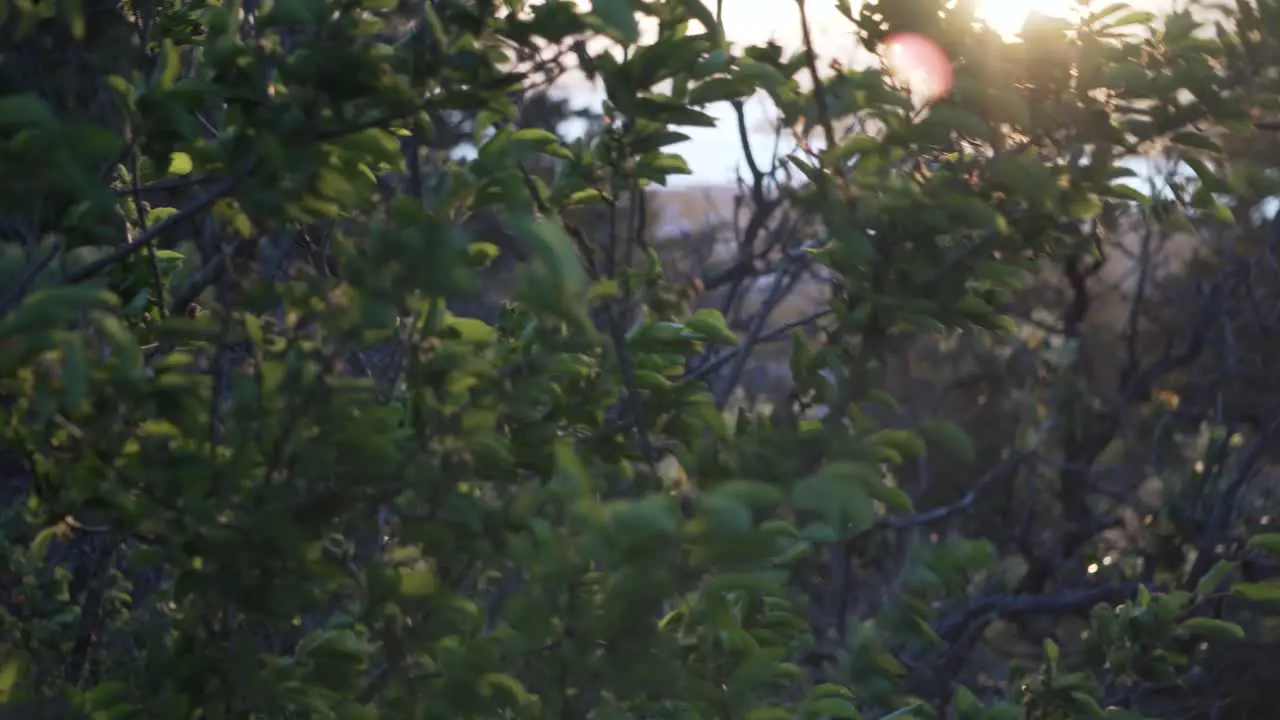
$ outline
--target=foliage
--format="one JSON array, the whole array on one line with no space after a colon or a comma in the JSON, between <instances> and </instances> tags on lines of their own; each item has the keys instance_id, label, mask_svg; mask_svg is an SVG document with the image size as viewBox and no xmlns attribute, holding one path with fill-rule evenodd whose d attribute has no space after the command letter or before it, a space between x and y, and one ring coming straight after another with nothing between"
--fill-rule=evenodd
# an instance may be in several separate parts
<instances>
[{"instance_id":1,"label":"foliage","mask_svg":"<svg viewBox=\"0 0 1280 720\"><path fill-rule=\"evenodd\" d=\"M1209 36L1189 11L1158 17L1112 4L1072 25L1034 16L1017 44L970 22L969 3L909 0L840 6L868 51L901 31L928 35L954 62L953 92L924 108L883 68L820 67L812 48L733 47L714 12L695 0L595 0L588 11L568 2L293 0L5 4L0 28L15 49L63 47L40 78L6 75L0 105L0 162L11 171L0 186L0 434L4 450L0 700L50 716L56 703L95 717L239 717L1124 718L1204 707L1245 717L1259 706L1201 681L1257 627L1278 591L1255 571L1280 538L1246 532L1236 501L1276 423L1241 448L1226 425L1212 428L1196 480L1226 483L1197 539L1189 562L1085 574L1106 521L1090 470L1130 416L1163 417L1156 386L1182 355L1131 366L1119 401L1099 402L1071 351L1080 338L1068 312L1062 351L1032 390L1039 412L957 504L921 505L904 483L911 466L986 461L970 437L942 416L892 420L894 347L903 337L1007 338L1016 327L1004 312L1029 269L1060 262L1074 288L1085 276L1099 227L1118 211L1231 223L1243 192L1221 168L1207 126L1245 134L1264 99L1222 68L1274 71L1251 34L1280 12L1273 0L1238 3ZM728 395L765 330L764 319L736 332L720 310L675 302L630 201L688 167L672 146L687 138L677 127L714 125L706 106L765 93L807 141L785 161L804 181L777 188L808 223L777 263L821 263L836 291L818 347L795 343L792 413L726 412ZM1002 537L931 530L967 511L992 482L1022 472L1032 456L1055 457L1060 468L1048 482L1061 528L1045 542L1010 549ZM600 131L573 142L521 118L521 104L552 58L569 54L608 91ZM478 291L500 242L468 221L490 212L521 254L506 303L493 323L450 311ZM1183 148L1196 179L1155 198L1126 185L1125 159L1169 143ZM991 663L995 679L964 670L975 648L1000 632L1034 638L1034 655ZM128 61L91 72L102 12ZM586 204L600 207L605 227L586 229L565 218ZM859 578L884 584L882 602L855 607ZM462 127L478 145L474 159L441 157L460 142ZM752 160L751 192L762 200L765 172Z\"/></svg>"}]
</instances>

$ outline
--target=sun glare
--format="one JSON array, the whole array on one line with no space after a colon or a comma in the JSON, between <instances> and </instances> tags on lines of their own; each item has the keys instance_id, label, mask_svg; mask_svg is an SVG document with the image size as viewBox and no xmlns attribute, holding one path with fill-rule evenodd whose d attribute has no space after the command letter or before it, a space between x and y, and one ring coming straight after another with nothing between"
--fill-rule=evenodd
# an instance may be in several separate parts
<instances>
[{"instance_id":1,"label":"sun glare","mask_svg":"<svg viewBox=\"0 0 1280 720\"><path fill-rule=\"evenodd\" d=\"M892 76L909 88L913 98L917 103L935 101L950 91L953 80L951 62L935 41L915 33L902 33L890 37L883 46L882 55L887 69Z\"/></svg>"},{"instance_id":2,"label":"sun glare","mask_svg":"<svg viewBox=\"0 0 1280 720\"><path fill-rule=\"evenodd\" d=\"M888 38L880 50L881 57L891 75L908 88L916 102L934 102L950 91L953 81L951 61L935 40L916 33L898 33ZM1015 41L1030 16L1034 13L1070 20L1080 16L1081 0L977 0L976 12L979 18L1008 41Z\"/></svg>"},{"instance_id":3,"label":"sun glare","mask_svg":"<svg viewBox=\"0 0 1280 720\"><path fill-rule=\"evenodd\" d=\"M978 16L993 29L1006 39L1014 39L1021 30L1029 15L1036 12L1055 17L1070 19L1078 15L1080 10L1078 0L978 0Z\"/></svg>"}]
</instances>

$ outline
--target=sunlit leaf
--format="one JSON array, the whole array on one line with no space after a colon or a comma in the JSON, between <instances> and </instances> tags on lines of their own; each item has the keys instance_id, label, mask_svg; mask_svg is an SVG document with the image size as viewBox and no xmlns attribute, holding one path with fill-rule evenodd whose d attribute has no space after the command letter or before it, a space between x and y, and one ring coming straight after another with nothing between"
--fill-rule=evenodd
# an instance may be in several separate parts
<instances>
[{"instance_id":1,"label":"sunlit leaf","mask_svg":"<svg viewBox=\"0 0 1280 720\"><path fill-rule=\"evenodd\" d=\"M685 327L689 330L703 336L710 342L720 345L735 345L738 341L736 334L728 328L726 320L720 312L713 308L704 308L697 311L685 321Z\"/></svg>"},{"instance_id":2,"label":"sunlit leaf","mask_svg":"<svg viewBox=\"0 0 1280 720\"><path fill-rule=\"evenodd\" d=\"M418 567L400 570L400 594L409 597L422 597L434 594L438 587L438 581L434 572L427 566L423 565Z\"/></svg>"}]
</instances>

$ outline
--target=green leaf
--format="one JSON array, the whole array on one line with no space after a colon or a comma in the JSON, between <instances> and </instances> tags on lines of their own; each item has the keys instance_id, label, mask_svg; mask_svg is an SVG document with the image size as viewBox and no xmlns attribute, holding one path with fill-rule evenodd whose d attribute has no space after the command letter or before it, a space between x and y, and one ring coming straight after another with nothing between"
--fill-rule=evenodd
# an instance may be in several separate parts
<instances>
[{"instance_id":1,"label":"green leaf","mask_svg":"<svg viewBox=\"0 0 1280 720\"><path fill-rule=\"evenodd\" d=\"M931 625L922 617L918 615L913 615L911 619L912 630L916 637L933 645L941 644L942 640Z\"/></svg>"},{"instance_id":2,"label":"green leaf","mask_svg":"<svg viewBox=\"0 0 1280 720\"><path fill-rule=\"evenodd\" d=\"M957 685L954 690L951 704L960 720L970 720L977 717L982 710L982 704L975 694L967 687L963 685Z\"/></svg>"},{"instance_id":3,"label":"green leaf","mask_svg":"<svg viewBox=\"0 0 1280 720\"><path fill-rule=\"evenodd\" d=\"M54 122L55 118L53 112L43 100L36 95L27 93L0 97L0 126L44 125Z\"/></svg>"},{"instance_id":4,"label":"green leaf","mask_svg":"<svg viewBox=\"0 0 1280 720\"><path fill-rule=\"evenodd\" d=\"M531 148L538 152L566 160L573 160L574 156L572 152L561 144L559 138L549 131L539 128L526 128L513 133L509 141L518 147Z\"/></svg>"},{"instance_id":5,"label":"green leaf","mask_svg":"<svg viewBox=\"0 0 1280 720\"><path fill-rule=\"evenodd\" d=\"M246 313L243 317L243 322L247 337L253 348L260 348L263 346L264 334L263 322L259 317Z\"/></svg>"},{"instance_id":6,"label":"green leaf","mask_svg":"<svg viewBox=\"0 0 1280 720\"><path fill-rule=\"evenodd\" d=\"M753 527L752 510L740 499L730 495L709 493L699 497L698 502L699 515L705 522L710 533L723 537L739 535L750 532Z\"/></svg>"},{"instance_id":7,"label":"green leaf","mask_svg":"<svg viewBox=\"0 0 1280 720\"><path fill-rule=\"evenodd\" d=\"M555 443L554 450L553 487L561 497L570 498L581 497L590 490L590 478L580 459L569 442L565 441Z\"/></svg>"},{"instance_id":8,"label":"green leaf","mask_svg":"<svg viewBox=\"0 0 1280 720\"><path fill-rule=\"evenodd\" d=\"M330 140L329 144L360 155L367 161L388 166L397 170L403 165L404 159L399 138L394 134L382 128L368 128L357 132L350 133Z\"/></svg>"},{"instance_id":9,"label":"green leaf","mask_svg":"<svg viewBox=\"0 0 1280 720\"><path fill-rule=\"evenodd\" d=\"M688 102L693 105L703 105L718 102L741 99L752 95L756 89L753 83L747 78L731 76L722 76L709 79L692 88L688 95Z\"/></svg>"},{"instance_id":10,"label":"green leaf","mask_svg":"<svg viewBox=\"0 0 1280 720\"><path fill-rule=\"evenodd\" d=\"M1110 30L1133 25L1146 25L1156 21L1157 17L1154 13L1147 11L1134 11L1124 15L1101 26L1101 29Z\"/></svg>"},{"instance_id":11,"label":"green leaf","mask_svg":"<svg viewBox=\"0 0 1280 720\"><path fill-rule=\"evenodd\" d=\"M62 20L70 28L72 36L76 41L83 41L85 32L85 16L83 4L83 0L61 0L58 4L58 10ZM0 23L3 23L4 12L0 12Z\"/></svg>"},{"instance_id":12,"label":"green leaf","mask_svg":"<svg viewBox=\"0 0 1280 720\"><path fill-rule=\"evenodd\" d=\"M448 322L448 326L454 329L459 334L459 338L465 343L478 344L489 344L495 342L498 338L498 331L480 319L453 317Z\"/></svg>"},{"instance_id":13,"label":"green leaf","mask_svg":"<svg viewBox=\"0 0 1280 720\"><path fill-rule=\"evenodd\" d=\"M862 717L850 700L840 697L829 696L811 700L805 704L803 712L805 718L837 718L857 720Z\"/></svg>"},{"instance_id":14,"label":"green leaf","mask_svg":"<svg viewBox=\"0 0 1280 720\"><path fill-rule=\"evenodd\" d=\"M1031 122L1031 114L1027 101L1018 86L1011 83L995 83L989 90L989 96L991 107L995 112L995 120L1010 123L1016 127L1027 128Z\"/></svg>"},{"instance_id":15,"label":"green leaf","mask_svg":"<svg viewBox=\"0 0 1280 720\"><path fill-rule=\"evenodd\" d=\"M156 87L162 90L171 90L181 76L182 65L177 46L171 38L164 38L160 44L160 55L156 66Z\"/></svg>"},{"instance_id":16,"label":"green leaf","mask_svg":"<svg viewBox=\"0 0 1280 720\"><path fill-rule=\"evenodd\" d=\"M1232 585L1231 592L1248 600L1261 603L1273 603L1280 602L1280 585L1268 583L1253 583L1245 582Z\"/></svg>"},{"instance_id":17,"label":"green leaf","mask_svg":"<svg viewBox=\"0 0 1280 720\"><path fill-rule=\"evenodd\" d=\"M154 256L158 264L172 268L182 265L185 259L185 255L179 251L159 249L154 252Z\"/></svg>"},{"instance_id":18,"label":"green leaf","mask_svg":"<svg viewBox=\"0 0 1280 720\"><path fill-rule=\"evenodd\" d=\"M924 443L918 435L910 430L900 429L884 429L871 434L867 439L870 443L884 447L890 450L895 454L903 458L917 457L923 454L925 450Z\"/></svg>"},{"instance_id":19,"label":"green leaf","mask_svg":"<svg viewBox=\"0 0 1280 720\"><path fill-rule=\"evenodd\" d=\"M888 508L902 512L914 512L913 501L903 490L887 482L882 478L867 482L869 495L874 499L882 503Z\"/></svg>"},{"instance_id":20,"label":"green leaf","mask_svg":"<svg viewBox=\"0 0 1280 720\"><path fill-rule=\"evenodd\" d=\"M594 283L587 291L583 302L589 307L593 307L604 301L615 299L622 297L622 289L617 280L607 278Z\"/></svg>"},{"instance_id":21,"label":"green leaf","mask_svg":"<svg viewBox=\"0 0 1280 720\"><path fill-rule=\"evenodd\" d=\"M684 10L701 23L712 36L714 44L718 47L723 44L722 30L716 22L716 17L712 12L710 7L701 0L680 0L680 4Z\"/></svg>"},{"instance_id":22,"label":"green leaf","mask_svg":"<svg viewBox=\"0 0 1280 720\"><path fill-rule=\"evenodd\" d=\"M645 322L641 321L628 332L627 339L630 346L637 350L649 350L657 352L677 351L687 347L691 347L694 340L686 331L685 326L671 322Z\"/></svg>"},{"instance_id":23,"label":"green leaf","mask_svg":"<svg viewBox=\"0 0 1280 720\"><path fill-rule=\"evenodd\" d=\"M683 157L676 154L663 153L644 157L637 164L637 174L641 177L665 183L667 175L690 175L692 171Z\"/></svg>"},{"instance_id":24,"label":"green leaf","mask_svg":"<svg viewBox=\"0 0 1280 720\"><path fill-rule=\"evenodd\" d=\"M63 400L67 408L73 411L78 410L88 395L89 389L89 367L88 358L82 341L77 337L63 345L62 352L62 365L61 380L63 392Z\"/></svg>"},{"instance_id":25,"label":"green leaf","mask_svg":"<svg viewBox=\"0 0 1280 720\"><path fill-rule=\"evenodd\" d=\"M746 714L746 720L794 720L794 712L786 708L780 707L767 706L753 709Z\"/></svg>"},{"instance_id":26,"label":"green leaf","mask_svg":"<svg viewBox=\"0 0 1280 720\"><path fill-rule=\"evenodd\" d=\"M1230 209L1218 201L1207 185L1200 185L1193 193L1191 200L1192 206L1199 210L1203 211L1206 215L1223 223L1230 223L1234 221L1234 217Z\"/></svg>"},{"instance_id":27,"label":"green leaf","mask_svg":"<svg viewBox=\"0 0 1280 720\"><path fill-rule=\"evenodd\" d=\"M677 102L648 97L639 97L634 102L634 112L636 117L667 124L707 127L716 127L716 121L712 116Z\"/></svg>"},{"instance_id":28,"label":"green leaf","mask_svg":"<svg viewBox=\"0 0 1280 720\"><path fill-rule=\"evenodd\" d=\"M695 312L690 318L685 321L685 328L700 335L713 344L727 346L736 345L738 341L736 334L728 328L726 320L719 310L712 308L704 308Z\"/></svg>"},{"instance_id":29,"label":"green leaf","mask_svg":"<svg viewBox=\"0 0 1280 720\"><path fill-rule=\"evenodd\" d=\"M834 160L839 164L847 161L855 156L876 151L882 148L882 139L870 135L854 134L842 141L836 148L834 152Z\"/></svg>"},{"instance_id":30,"label":"green leaf","mask_svg":"<svg viewBox=\"0 0 1280 720\"><path fill-rule=\"evenodd\" d=\"M65 285L34 292L26 296L22 304L14 311L0 321L0 340L4 340L35 330L45 330L59 326L76 313L91 310L113 310L119 308L119 298L112 293L95 287L77 285Z\"/></svg>"},{"instance_id":31,"label":"green leaf","mask_svg":"<svg viewBox=\"0 0 1280 720\"><path fill-rule=\"evenodd\" d=\"M1179 626L1180 631L1189 635L1206 636L1216 639L1233 640L1244 639L1245 635L1244 631L1238 624L1209 617L1192 617L1182 622Z\"/></svg>"},{"instance_id":32,"label":"green leaf","mask_svg":"<svg viewBox=\"0 0 1280 720\"><path fill-rule=\"evenodd\" d=\"M474 265L482 267L487 265L497 259L501 254L501 250L497 244L486 242L473 242L468 247L468 257Z\"/></svg>"},{"instance_id":33,"label":"green leaf","mask_svg":"<svg viewBox=\"0 0 1280 720\"><path fill-rule=\"evenodd\" d=\"M180 213L177 208L165 206L151 208L147 214L146 221L149 227L153 227Z\"/></svg>"},{"instance_id":34,"label":"green leaf","mask_svg":"<svg viewBox=\"0 0 1280 720\"><path fill-rule=\"evenodd\" d=\"M1190 234L1195 234L1197 230L1185 213L1181 208L1174 207L1169 209L1160 220L1163 228L1174 231L1183 232Z\"/></svg>"},{"instance_id":35,"label":"green leaf","mask_svg":"<svg viewBox=\"0 0 1280 720\"><path fill-rule=\"evenodd\" d=\"M707 494L728 496L750 507L767 508L778 502L782 499L782 492L775 486L760 481L748 480L733 480L716 486ZM792 528L791 533L796 532Z\"/></svg>"},{"instance_id":36,"label":"green leaf","mask_svg":"<svg viewBox=\"0 0 1280 720\"><path fill-rule=\"evenodd\" d=\"M1131 200L1147 206L1150 202L1150 197L1145 193L1139 189L1122 183L1117 183L1108 186L1097 194L1101 196L1125 200Z\"/></svg>"},{"instance_id":37,"label":"green leaf","mask_svg":"<svg viewBox=\"0 0 1280 720\"><path fill-rule=\"evenodd\" d=\"M296 26L307 25L317 21L327 6L324 0L275 0L270 10L263 19L264 26Z\"/></svg>"},{"instance_id":38,"label":"green leaf","mask_svg":"<svg viewBox=\"0 0 1280 720\"><path fill-rule=\"evenodd\" d=\"M721 593L727 593L737 591L744 591L756 594L769 595L780 594L784 592L787 576L787 571L765 570L745 572L731 572L718 574L707 579L702 586L706 589Z\"/></svg>"},{"instance_id":39,"label":"green leaf","mask_svg":"<svg viewBox=\"0 0 1280 720\"><path fill-rule=\"evenodd\" d=\"M1202 184L1197 190L1198 194L1201 190L1208 195L1219 193L1228 194L1234 192L1231 184L1218 173L1211 168L1205 161L1198 157L1187 156L1181 158L1182 162L1192 169Z\"/></svg>"},{"instance_id":40,"label":"green leaf","mask_svg":"<svg viewBox=\"0 0 1280 720\"><path fill-rule=\"evenodd\" d=\"M1102 717L1102 709L1095 698L1091 695L1083 691L1077 690L1072 690L1068 696L1070 698L1074 717Z\"/></svg>"},{"instance_id":41,"label":"green leaf","mask_svg":"<svg viewBox=\"0 0 1280 720\"><path fill-rule=\"evenodd\" d=\"M814 474L797 482L792 489L791 501L797 509L815 513L823 517L827 524L834 527L850 524L854 532L859 532L873 525L876 518L870 486L879 480L881 472L878 467L868 464L842 461L828 464Z\"/></svg>"},{"instance_id":42,"label":"green leaf","mask_svg":"<svg viewBox=\"0 0 1280 720\"><path fill-rule=\"evenodd\" d=\"M961 137L984 139L990 138L992 134L992 129L985 119L970 110L951 102L943 102L935 105L930 108L928 117L921 123L923 132L929 133L934 126L940 127L946 134L954 133Z\"/></svg>"},{"instance_id":43,"label":"green leaf","mask_svg":"<svg viewBox=\"0 0 1280 720\"><path fill-rule=\"evenodd\" d=\"M17 658L10 656L0 668L0 702L7 702L12 699L14 689L21 674L22 666Z\"/></svg>"},{"instance_id":44,"label":"green leaf","mask_svg":"<svg viewBox=\"0 0 1280 720\"><path fill-rule=\"evenodd\" d=\"M1046 166L1033 157L1023 154L1003 154L996 157L987 166L991 189L1015 194L1036 204L1043 205L1056 192L1056 182Z\"/></svg>"},{"instance_id":45,"label":"green leaf","mask_svg":"<svg viewBox=\"0 0 1280 720\"><path fill-rule=\"evenodd\" d=\"M512 142L524 142L537 147L544 147L559 144L559 139L554 133L542 128L525 128L516 131L512 137Z\"/></svg>"},{"instance_id":46,"label":"green leaf","mask_svg":"<svg viewBox=\"0 0 1280 720\"><path fill-rule=\"evenodd\" d=\"M784 521L776 519L770 519L761 523L759 529L763 532L774 534L792 539L800 539L800 533L796 530L794 526Z\"/></svg>"},{"instance_id":47,"label":"green leaf","mask_svg":"<svg viewBox=\"0 0 1280 720\"><path fill-rule=\"evenodd\" d=\"M776 67L766 62L762 62L741 56L737 61L737 66L732 72L733 76L749 81L758 87L772 91L788 84L788 78Z\"/></svg>"},{"instance_id":48,"label":"green leaf","mask_svg":"<svg viewBox=\"0 0 1280 720\"><path fill-rule=\"evenodd\" d=\"M141 371L143 358L135 336L129 331L121 320L113 314L96 311L90 313L90 320L101 335L104 342L110 349L112 355L126 374L135 375Z\"/></svg>"},{"instance_id":49,"label":"green leaf","mask_svg":"<svg viewBox=\"0 0 1280 720\"><path fill-rule=\"evenodd\" d=\"M487 696L497 690L501 690L507 694L512 702L519 706L524 706L529 704L534 700L523 684L513 676L503 673L486 673L480 677L479 686L482 695Z\"/></svg>"},{"instance_id":50,"label":"green leaf","mask_svg":"<svg viewBox=\"0 0 1280 720\"><path fill-rule=\"evenodd\" d=\"M800 533L800 538L808 542L822 544L835 542L840 538L830 524L819 522L807 524Z\"/></svg>"},{"instance_id":51,"label":"green leaf","mask_svg":"<svg viewBox=\"0 0 1280 720\"><path fill-rule=\"evenodd\" d=\"M1067 208L1069 217L1074 220L1089 220L1099 215L1103 209L1102 200L1094 193L1084 193L1077 195L1069 200Z\"/></svg>"},{"instance_id":52,"label":"green leaf","mask_svg":"<svg viewBox=\"0 0 1280 720\"><path fill-rule=\"evenodd\" d=\"M400 594L409 597L425 597L435 593L439 584L435 574L429 566L424 563L417 567L400 569Z\"/></svg>"},{"instance_id":53,"label":"green leaf","mask_svg":"<svg viewBox=\"0 0 1280 720\"><path fill-rule=\"evenodd\" d=\"M676 533L679 527L679 514L674 504L668 496L658 495L632 501L619 501L611 507L610 518L611 524L620 537L630 542L646 542L652 539L671 536Z\"/></svg>"},{"instance_id":54,"label":"green leaf","mask_svg":"<svg viewBox=\"0 0 1280 720\"><path fill-rule=\"evenodd\" d=\"M119 706L127 704L131 693L129 686L125 683L116 681L100 683L84 694L83 701L88 707L108 717L119 717L115 713L119 712Z\"/></svg>"},{"instance_id":55,"label":"green leaf","mask_svg":"<svg viewBox=\"0 0 1280 720\"><path fill-rule=\"evenodd\" d=\"M525 215L519 215L512 219L512 227L528 244L537 262L534 276L528 278L524 288L525 299L532 301L535 309L554 312L563 315L570 313L575 310L574 302L586 287L586 274L570 239L561 224L546 218L535 218Z\"/></svg>"},{"instance_id":56,"label":"green leaf","mask_svg":"<svg viewBox=\"0 0 1280 720\"><path fill-rule=\"evenodd\" d=\"M1103 717L1107 720L1149 720L1147 715L1135 711L1120 708L1112 706L1106 709Z\"/></svg>"},{"instance_id":57,"label":"green leaf","mask_svg":"<svg viewBox=\"0 0 1280 720\"><path fill-rule=\"evenodd\" d=\"M41 561L46 557L49 549L54 540L66 536L68 532L67 526L60 522L41 529L30 542L29 547L31 554L36 560Z\"/></svg>"},{"instance_id":58,"label":"green leaf","mask_svg":"<svg viewBox=\"0 0 1280 720\"><path fill-rule=\"evenodd\" d=\"M1199 581L1195 589L1195 595L1201 599L1214 593L1226 577L1238 567L1239 562L1221 559L1212 566Z\"/></svg>"},{"instance_id":59,"label":"green leaf","mask_svg":"<svg viewBox=\"0 0 1280 720\"><path fill-rule=\"evenodd\" d=\"M1131 6L1125 2L1115 2L1088 14L1080 22L1086 26L1092 26L1113 15L1131 9Z\"/></svg>"},{"instance_id":60,"label":"green leaf","mask_svg":"<svg viewBox=\"0 0 1280 720\"><path fill-rule=\"evenodd\" d=\"M184 176L190 174L193 169L193 162L191 157L187 153L179 152L175 152L170 154L170 163L168 169L168 173L172 175Z\"/></svg>"},{"instance_id":61,"label":"green leaf","mask_svg":"<svg viewBox=\"0 0 1280 720\"><path fill-rule=\"evenodd\" d=\"M639 38L639 28L636 16L636 9L632 0L592 0L592 14L599 18L609 28L613 30L619 40L626 44L632 44L637 42Z\"/></svg>"},{"instance_id":62,"label":"green leaf","mask_svg":"<svg viewBox=\"0 0 1280 720\"><path fill-rule=\"evenodd\" d=\"M928 419L918 427L927 440L936 444L955 457L966 464L973 464L976 460L976 451L971 439L965 431L953 423L942 419Z\"/></svg>"},{"instance_id":63,"label":"green leaf","mask_svg":"<svg viewBox=\"0 0 1280 720\"><path fill-rule=\"evenodd\" d=\"M1043 641L1043 648L1047 663L1050 668L1056 668L1058 664L1060 653L1058 646L1053 640L1046 638Z\"/></svg>"},{"instance_id":64,"label":"green leaf","mask_svg":"<svg viewBox=\"0 0 1280 720\"><path fill-rule=\"evenodd\" d=\"M659 150L665 147L691 140L690 136L684 133L669 130L662 126L658 126L658 128L645 131L639 131L629 139L628 147L634 152L641 155Z\"/></svg>"},{"instance_id":65,"label":"green leaf","mask_svg":"<svg viewBox=\"0 0 1280 720\"><path fill-rule=\"evenodd\" d=\"M1280 533L1265 533L1252 536L1246 545L1249 549L1261 551L1280 558Z\"/></svg>"},{"instance_id":66,"label":"green leaf","mask_svg":"<svg viewBox=\"0 0 1280 720\"><path fill-rule=\"evenodd\" d=\"M608 201L608 196L598 189L585 189L573 193L563 201L563 206L567 208L600 204Z\"/></svg>"},{"instance_id":67,"label":"green leaf","mask_svg":"<svg viewBox=\"0 0 1280 720\"><path fill-rule=\"evenodd\" d=\"M850 700L854 700L854 694L850 689L844 686L833 683L821 683L812 688L808 696L813 699L832 697L844 698Z\"/></svg>"}]
</instances>

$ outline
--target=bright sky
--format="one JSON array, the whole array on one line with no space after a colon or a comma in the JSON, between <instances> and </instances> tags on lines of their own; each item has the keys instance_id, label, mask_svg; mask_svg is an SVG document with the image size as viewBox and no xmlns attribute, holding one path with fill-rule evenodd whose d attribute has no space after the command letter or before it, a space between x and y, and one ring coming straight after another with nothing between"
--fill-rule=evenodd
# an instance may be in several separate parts
<instances>
[{"instance_id":1,"label":"bright sky","mask_svg":"<svg viewBox=\"0 0 1280 720\"><path fill-rule=\"evenodd\" d=\"M1035 12L1057 17L1070 18L1080 15L1080 4L1074 0L980 0L978 4L978 14L984 21L1003 36L1008 37L1016 36L1030 13ZM1109 3L1092 3L1096 7L1103 7Z\"/></svg>"},{"instance_id":2,"label":"bright sky","mask_svg":"<svg viewBox=\"0 0 1280 720\"><path fill-rule=\"evenodd\" d=\"M763 42L771 38L786 46L800 45L799 14L795 0L724 0L724 9L726 32L730 39L746 43ZM1034 11L1061 17L1069 17L1078 12L1079 4L1076 0L977 0L978 13L987 23L1007 37L1015 36L1029 14ZM808 12L816 33L815 41L824 44L835 44L850 34L849 22L836 12L834 0L808 0ZM1149 5L1150 1L1136 0L1133 5ZM1106 6L1109 2L1093 2L1096 7ZM714 7L716 0L704 0L708 6ZM856 7L860 4L855 0L851 3Z\"/></svg>"},{"instance_id":3,"label":"bright sky","mask_svg":"<svg viewBox=\"0 0 1280 720\"><path fill-rule=\"evenodd\" d=\"M717 128L680 128L693 139L672 148L686 158L694 175L671 179L673 183L696 184L731 182L743 158L732 109L726 102L707 109L719 122ZM734 43L755 44L773 40L790 51L802 46L798 6L794 0L723 0L726 37ZM838 59L848 65L867 61L854 39L851 24L835 10L835 0L806 0L815 48L824 59ZM976 0L980 17L1005 37L1015 37L1029 14L1035 12L1066 18L1080 12L1078 0ZM566 93L583 103L598 102L604 93L592 89L581 79L564 84ZM755 133L750 141L757 158L766 161L773 151L774 139L771 133ZM771 109L762 101L748 104L749 127L760 128L771 116ZM1158 9L1180 0L1127 0L1137 9ZM1098 8L1111 4L1109 0L1092 0L1091 7ZM713 11L717 0L703 0ZM860 1L854 0L855 13Z\"/></svg>"}]
</instances>

